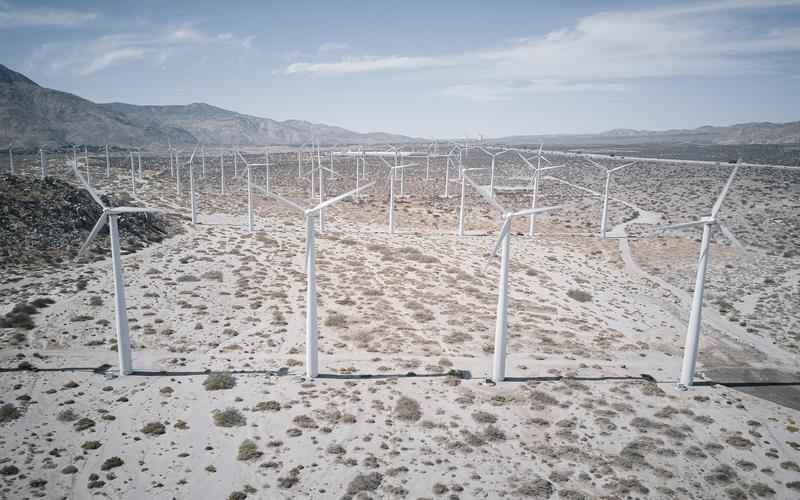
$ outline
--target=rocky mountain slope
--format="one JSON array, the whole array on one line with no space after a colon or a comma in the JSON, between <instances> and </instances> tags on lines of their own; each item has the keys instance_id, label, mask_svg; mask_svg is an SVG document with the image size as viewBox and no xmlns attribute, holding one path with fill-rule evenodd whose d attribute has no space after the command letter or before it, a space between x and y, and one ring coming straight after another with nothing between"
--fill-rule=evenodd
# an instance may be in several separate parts
<instances>
[{"instance_id":1,"label":"rocky mountain slope","mask_svg":"<svg viewBox=\"0 0 800 500\"><path fill-rule=\"evenodd\" d=\"M360 133L337 127L295 120L279 121L242 114L201 103L169 106L140 106L121 103L99 104L72 94L42 87L23 75L0 64L0 144L13 144L24 147L55 147L73 144L131 146L138 146L194 143L255 145L272 144L299 144L310 141L315 136L322 144L405 142L415 140L404 136L384 133Z\"/></svg>"}]
</instances>

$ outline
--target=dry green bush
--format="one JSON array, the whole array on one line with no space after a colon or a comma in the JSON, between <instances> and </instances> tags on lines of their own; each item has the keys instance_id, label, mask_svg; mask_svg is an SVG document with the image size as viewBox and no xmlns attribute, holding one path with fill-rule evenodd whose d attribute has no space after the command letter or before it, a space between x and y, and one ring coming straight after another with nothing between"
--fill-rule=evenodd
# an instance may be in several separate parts
<instances>
[{"instance_id":1,"label":"dry green bush","mask_svg":"<svg viewBox=\"0 0 800 500\"><path fill-rule=\"evenodd\" d=\"M569 297L579 302L588 302L592 301L592 294L588 292L576 289L571 289L566 293Z\"/></svg>"},{"instance_id":2,"label":"dry green bush","mask_svg":"<svg viewBox=\"0 0 800 500\"><path fill-rule=\"evenodd\" d=\"M204 386L207 391L232 389L236 384L236 378L230 373L222 372L224 373L214 373L209 375L203 383Z\"/></svg>"},{"instance_id":3,"label":"dry green bush","mask_svg":"<svg viewBox=\"0 0 800 500\"><path fill-rule=\"evenodd\" d=\"M259 451L255 442L250 439L245 439L240 445L238 451L237 460L244 461L250 461L255 460L261 457L263 453Z\"/></svg>"},{"instance_id":4,"label":"dry green bush","mask_svg":"<svg viewBox=\"0 0 800 500\"><path fill-rule=\"evenodd\" d=\"M230 407L223 410L215 410L212 415L215 425L222 427L229 427L244 426L246 423L246 417L238 410Z\"/></svg>"},{"instance_id":5,"label":"dry green bush","mask_svg":"<svg viewBox=\"0 0 800 500\"><path fill-rule=\"evenodd\" d=\"M401 396L397 401L394 413L397 418L401 420L413 422L420 420L422 413L419 403L415 400L405 396Z\"/></svg>"}]
</instances>

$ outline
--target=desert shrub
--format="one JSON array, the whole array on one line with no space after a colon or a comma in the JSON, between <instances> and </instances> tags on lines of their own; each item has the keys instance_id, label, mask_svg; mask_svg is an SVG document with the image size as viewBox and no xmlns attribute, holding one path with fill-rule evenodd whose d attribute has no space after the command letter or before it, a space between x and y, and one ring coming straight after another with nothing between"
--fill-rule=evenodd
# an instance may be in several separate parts
<instances>
[{"instance_id":1,"label":"desert shrub","mask_svg":"<svg viewBox=\"0 0 800 500\"><path fill-rule=\"evenodd\" d=\"M278 411L281 409L281 405L276 401L272 400L270 401L263 401L256 404L254 408L255 411Z\"/></svg>"},{"instance_id":2,"label":"desert shrub","mask_svg":"<svg viewBox=\"0 0 800 500\"><path fill-rule=\"evenodd\" d=\"M6 423L18 419L21 415L20 411L11 403L6 403L0 407L0 423Z\"/></svg>"},{"instance_id":3,"label":"desert shrub","mask_svg":"<svg viewBox=\"0 0 800 500\"><path fill-rule=\"evenodd\" d=\"M398 419L413 422L418 421L422 415L421 409L419 403L415 400L405 396L401 396L397 401L394 414Z\"/></svg>"},{"instance_id":4,"label":"desert shrub","mask_svg":"<svg viewBox=\"0 0 800 500\"><path fill-rule=\"evenodd\" d=\"M246 424L246 420L245 416L241 414L241 412L234 408L227 408L224 410L215 410L212 414L215 425L222 427L230 427L243 426Z\"/></svg>"},{"instance_id":5,"label":"desert shrub","mask_svg":"<svg viewBox=\"0 0 800 500\"><path fill-rule=\"evenodd\" d=\"M225 390L233 388L236 384L236 378L230 373L222 372L224 373L214 373L209 375L203 383L204 386L207 391L220 390Z\"/></svg>"},{"instance_id":6,"label":"desert shrub","mask_svg":"<svg viewBox=\"0 0 800 500\"><path fill-rule=\"evenodd\" d=\"M348 322L346 316L340 313L335 312L331 312L326 318L323 325L330 327L337 327L342 328L346 327Z\"/></svg>"},{"instance_id":7,"label":"desert shrub","mask_svg":"<svg viewBox=\"0 0 800 500\"><path fill-rule=\"evenodd\" d=\"M99 441L85 441L81 446L82 449L87 450L94 450L100 448L101 444Z\"/></svg>"},{"instance_id":8,"label":"desert shrub","mask_svg":"<svg viewBox=\"0 0 800 500\"><path fill-rule=\"evenodd\" d=\"M490 413L483 411L477 411L472 414L473 419L477 422L480 423L492 424L497 421L497 417Z\"/></svg>"},{"instance_id":9,"label":"desert shrub","mask_svg":"<svg viewBox=\"0 0 800 500\"><path fill-rule=\"evenodd\" d=\"M110 470L110 469L122 466L124 462L121 458L114 456L104 461L104 462L101 466L101 470L104 471Z\"/></svg>"},{"instance_id":10,"label":"desert shrub","mask_svg":"<svg viewBox=\"0 0 800 500\"><path fill-rule=\"evenodd\" d=\"M211 270L213 271L208 271L202 274L202 279L221 281L223 280L223 274L221 271L215 270Z\"/></svg>"},{"instance_id":11,"label":"desert shrub","mask_svg":"<svg viewBox=\"0 0 800 500\"><path fill-rule=\"evenodd\" d=\"M591 293L584 291L576 289L571 289L566 293L569 297L579 302L588 302L592 301L592 297Z\"/></svg>"},{"instance_id":12,"label":"desert shrub","mask_svg":"<svg viewBox=\"0 0 800 500\"><path fill-rule=\"evenodd\" d=\"M181 275L176 278L177 283L178 282L197 282L201 280L197 277L193 275Z\"/></svg>"},{"instance_id":13,"label":"desert shrub","mask_svg":"<svg viewBox=\"0 0 800 500\"><path fill-rule=\"evenodd\" d=\"M82 431L91 428L95 426L95 421L89 418L84 417L75 422L74 427L76 431Z\"/></svg>"},{"instance_id":14,"label":"desert shrub","mask_svg":"<svg viewBox=\"0 0 800 500\"><path fill-rule=\"evenodd\" d=\"M145 425L141 430L141 432L147 435L161 435L165 433L165 427L163 423L159 422L150 422Z\"/></svg>"},{"instance_id":15,"label":"desert shrub","mask_svg":"<svg viewBox=\"0 0 800 500\"><path fill-rule=\"evenodd\" d=\"M72 422L78 419L79 417L74 411L73 409L69 408L61 411L57 416L57 420L61 422Z\"/></svg>"},{"instance_id":16,"label":"desert shrub","mask_svg":"<svg viewBox=\"0 0 800 500\"><path fill-rule=\"evenodd\" d=\"M502 441L506 439L506 436L504 432L498 428L492 425L489 425L484 429L483 434L484 438L488 441Z\"/></svg>"},{"instance_id":17,"label":"desert shrub","mask_svg":"<svg viewBox=\"0 0 800 500\"><path fill-rule=\"evenodd\" d=\"M244 461L251 461L259 458L264 454L259 451L255 442L250 439L245 439L240 445L238 451L237 460Z\"/></svg>"},{"instance_id":18,"label":"desert shrub","mask_svg":"<svg viewBox=\"0 0 800 500\"><path fill-rule=\"evenodd\" d=\"M359 474L350 482L347 488L347 493L351 495L355 495L360 492L365 491L376 491L380 486L384 476L378 472L373 472L368 474Z\"/></svg>"}]
</instances>

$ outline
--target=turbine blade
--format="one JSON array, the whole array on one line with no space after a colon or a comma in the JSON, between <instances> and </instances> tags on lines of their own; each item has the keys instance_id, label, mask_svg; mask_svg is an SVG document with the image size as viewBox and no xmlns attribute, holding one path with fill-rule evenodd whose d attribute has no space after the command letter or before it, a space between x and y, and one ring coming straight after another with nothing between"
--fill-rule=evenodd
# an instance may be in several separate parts
<instances>
[{"instance_id":1,"label":"turbine blade","mask_svg":"<svg viewBox=\"0 0 800 500\"><path fill-rule=\"evenodd\" d=\"M745 247L741 243L735 236L731 230L727 226L722 224L718 224L720 230L724 237L730 242L737 252L741 253L745 253L746 251Z\"/></svg>"},{"instance_id":2,"label":"turbine blade","mask_svg":"<svg viewBox=\"0 0 800 500\"><path fill-rule=\"evenodd\" d=\"M107 212L111 214L138 213L159 213L164 211L156 208L138 207L115 207L107 210Z\"/></svg>"},{"instance_id":3,"label":"turbine blade","mask_svg":"<svg viewBox=\"0 0 800 500\"><path fill-rule=\"evenodd\" d=\"M253 184L251 187L256 189L260 191L264 194L275 199L289 207L305 213L306 209L301 206L293 201L274 192L268 191L264 188L260 186Z\"/></svg>"},{"instance_id":4,"label":"turbine blade","mask_svg":"<svg viewBox=\"0 0 800 500\"><path fill-rule=\"evenodd\" d=\"M194 157L199 145L199 142L198 145L196 145L191 155L189 161L185 164L190 165L191 165Z\"/></svg>"},{"instance_id":5,"label":"turbine blade","mask_svg":"<svg viewBox=\"0 0 800 500\"><path fill-rule=\"evenodd\" d=\"M98 194L84 178L78 169L75 162L73 162L72 167L73 171L80 182L87 190L96 203L100 205L103 210L107 208L100 198Z\"/></svg>"},{"instance_id":6,"label":"turbine blade","mask_svg":"<svg viewBox=\"0 0 800 500\"><path fill-rule=\"evenodd\" d=\"M637 163L637 161L634 161L614 168L608 171L611 172L615 172L622 169L633 165Z\"/></svg>"},{"instance_id":7,"label":"turbine blade","mask_svg":"<svg viewBox=\"0 0 800 500\"><path fill-rule=\"evenodd\" d=\"M499 249L505 236L509 233L511 227L512 217L506 217L501 228L499 235L491 255L492 257L496 256Z\"/></svg>"},{"instance_id":8,"label":"turbine blade","mask_svg":"<svg viewBox=\"0 0 800 500\"><path fill-rule=\"evenodd\" d=\"M526 209L514 212L509 215L512 217L517 216L521 216L534 214L556 210L566 207L567 205L563 204L563 205L552 206L546 207Z\"/></svg>"},{"instance_id":9,"label":"turbine blade","mask_svg":"<svg viewBox=\"0 0 800 500\"><path fill-rule=\"evenodd\" d=\"M305 213L310 214L318 213L322 209L352 195L362 191L371 187L376 183L374 181L367 184L343 194L337 196L333 198L327 200L313 208L309 210Z\"/></svg>"},{"instance_id":10,"label":"turbine blade","mask_svg":"<svg viewBox=\"0 0 800 500\"><path fill-rule=\"evenodd\" d=\"M89 246L93 241L106 222L107 217L107 213L103 211L103 213L99 218L89 235L83 244L80 248L76 257L77 259L83 256L88 249Z\"/></svg>"},{"instance_id":11,"label":"turbine blade","mask_svg":"<svg viewBox=\"0 0 800 500\"><path fill-rule=\"evenodd\" d=\"M485 200L502 214L506 212L505 208L498 203L491 195L486 193L483 188L476 183L472 178L464 174L464 178L472 185Z\"/></svg>"},{"instance_id":12,"label":"turbine blade","mask_svg":"<svg viewBox=\"0 0 800 500\"><path fill-rule=\"evenodd\" d=\"M593 158L588 157L587 156L586 160L591 163L591 166L594 166L603 170L605 171L609 170L607 168L592 159Z\"/></svg>"},{"instance_id":13,"label":"turbine blade","mask_svg":"<svg viewBox=\"0 0 800 500\"><path fill-rule=\"evenodd\" d=\"M676 229L689 227L700 226L712 222L709 218L704 218L699 220L690 222L671 224L659 226L655 228L655 231L660 231Z\"/></svg>"},{"instance_id":14,"label":"turbine blade","mask_svg":"<svg viewBox=\"0 0 800 500\"><path fill-rule=\"evenodd\" d=\"M534 170L535 170L535 168L531 163L528 158L527 158L519 151L517 151L517 153L521 159L525 162L528 167Z\"/></svg>"},{"instance_id":15,"label":"turbine blade","mask_svg":"<svg viewBox=\"0 0 800 500\"><path fill-rule=\"evenodd\" d=\"M712 209L711 216L712 218L716 218L717 213L718 213L727 194L731 186L739 167L737 164L734 168L729 177Z\"/></svg>"},{"instance_id":16,"label":"turbine blade","mask_svg":"<svg viewBox=\"0 0 800 500\"><path fill-rule=\"evenodd\" d=\"M409 163L411 164L398 165L397 167L393 167L391 168L399 169L417 166L419 166L419 164L415 163Z\"/></svg>"}]
</instances>

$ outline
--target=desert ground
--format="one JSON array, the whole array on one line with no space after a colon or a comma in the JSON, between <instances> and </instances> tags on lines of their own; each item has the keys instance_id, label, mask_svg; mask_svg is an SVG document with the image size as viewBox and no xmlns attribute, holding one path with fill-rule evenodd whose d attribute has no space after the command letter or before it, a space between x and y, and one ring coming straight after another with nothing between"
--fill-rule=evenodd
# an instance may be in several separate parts
<instances>
[{"instance_id":1,"label":"desert ground","mask_svg":"<svg viewBox=\"0 0 800 500\"><path fill-rule=\"evenodd\" d=\"M537 206L567 205L535 218L535 237L528 236L528 217L517 218L512 226L509 298L508 381L490 382L498 288L498 258L491 255L501 222L497 211L466 183L465 236L457 236L461 182L452 168L445 198L445 159L416 159L395 184L397 233L388 232L388 170L380 159L369 158L365 181L376 185L325 210L325 230L317 233L320 377L305 377L305 229L303 215L254 190L255 228L248 232L245 168L225 150L225 186L222 194L219 152L209 149L203 173L199 156L193 162L199 221L191 225L188 166L182 168L180 193L164 153L142 152L143 172L132 189L128 155L115 152L109 178L99 155L89 162L90 181L100 193L130 198L132 205L165 208L162 218L176 229L168 238L145 245L123 239L125 286L135 373L118 378L113 283L106 227L86 260L73 260L82 240L65 241L56 249L64 258L24 259L28 241L7 248L0 274L0 378L0 498L226 499L265 498L554 498L770 498L800 498L800 170L741 168L720 214L742 248L716 231L711 246L696 384L684 392L677 388L699 247L700 228L658 233L654 227L706 216L732 168L641 163L615 173L610 184L609 239L598 238L605 171L573 159L563 167L542 172ZM496 162L497 201L509 210L530 207L531 170L516 152L506 152ZM296 152L277 148L271 152L270 189L310 208L320 201L307 176L299 177ZM355 188L354 160L336 156L332 173L322 170L328 198ZM66 155L52 155L48 174L79 187ZM39 157L15 157L16 175L39 181ZM466 168L488 168L489 157L474 149L461 160ZM252 183L266 187L265 167L252 167ZM245 151L249 163L264 162L262 150ZM469 172L483 186L490 184L487 170Z\"/></svg>"}]
</instances>

